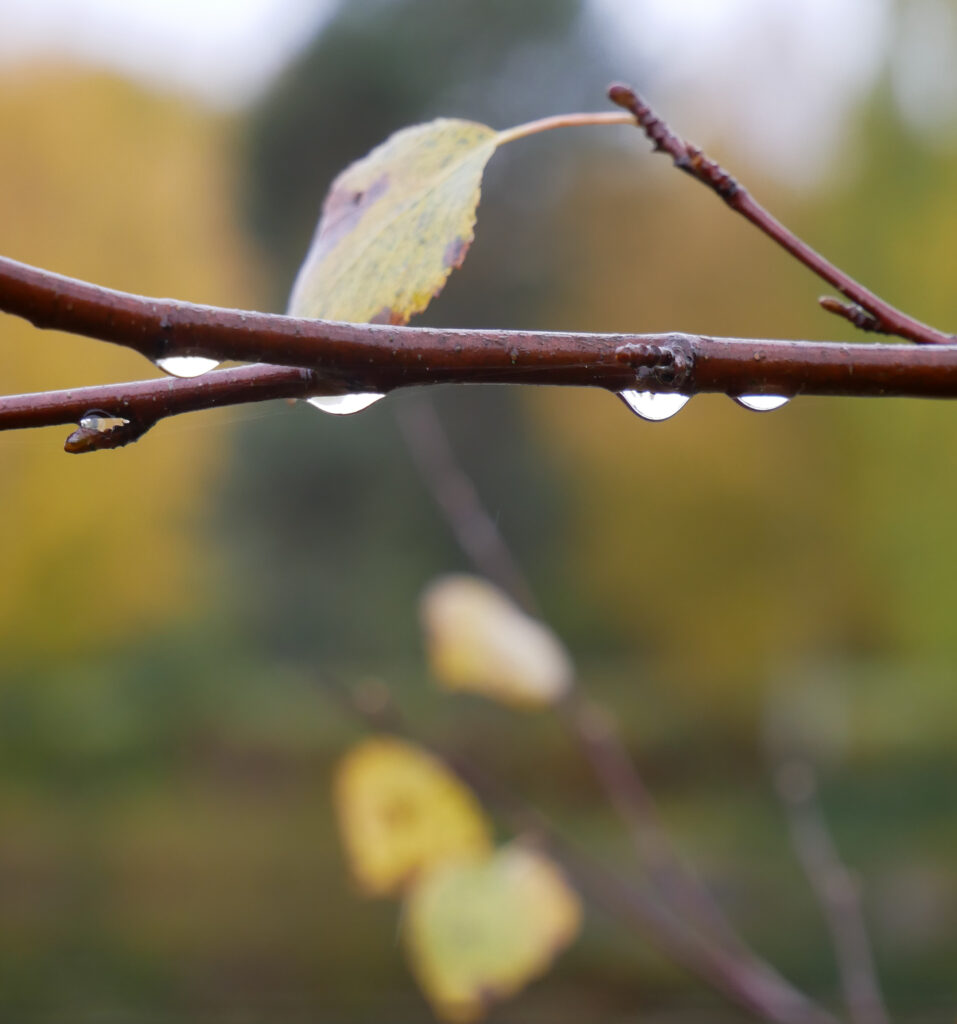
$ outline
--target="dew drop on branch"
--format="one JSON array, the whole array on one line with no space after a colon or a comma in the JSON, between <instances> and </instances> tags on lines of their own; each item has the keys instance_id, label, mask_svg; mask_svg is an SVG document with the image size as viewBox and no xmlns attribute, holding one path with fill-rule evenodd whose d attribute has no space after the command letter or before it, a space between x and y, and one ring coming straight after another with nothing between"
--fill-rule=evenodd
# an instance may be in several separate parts
<instances>
[{"instance_id":1,"label":"dew drop on branch","mask_svg":"<svg viewBox=\"0 0 957 1024\"><path fill-rule=\"evenodd\" d=\"M758 412L766 412L773 411L786 405L791 399L785 396L766 394L732 396L735 402L747 409Z\"/></svg>"},{"instance_id":2,"label":"dew drop on branch","mask_svg":"<svg viewBox=\"0 0 957 1024\"><path fill-rule=\"evenodd\" d=\"M386 396L381 393L352 393L339 395L316 396L306 399L308 403L321 411L336 415L348 415L362 411Z\"/></svg>"},{"instance_id":3,"label":"dew drop on branch","mask_svg":"<svg viewBox=\"0 0 957 1024\"><path fill-rule=\"evenodd\" d=\"M653 392L630 390L619 392L619 396L632 411L642 418L651 421L660 421L668 419L678 413L688 401L690 396L671 392Z\"/></svg>"},{"instance_id":4,"label":"dew drop on branch","mask_svg":"<svg viewBox=\"0 0 957 1024\"><path fill-rule=\"evenodd\" d=\"M104 433L115 428L129 425L129 420L119 417L112 417L103 413L89 413L80 419L78 426L86 431L94 431L100 433Z\"/></svg>"},{"instance_id":5,"label":"dew drop on branch","mask_svg":"<svg viewBox=\"0 0 957 1024\"><path fill-rule=\"evenodd\" d=\"M216 368L219 364L218 360L197 356L172 356L156 359L156 365L162 370L170 375L182 378L191 378L196 377Z\"/></svg>"}]
</instances>

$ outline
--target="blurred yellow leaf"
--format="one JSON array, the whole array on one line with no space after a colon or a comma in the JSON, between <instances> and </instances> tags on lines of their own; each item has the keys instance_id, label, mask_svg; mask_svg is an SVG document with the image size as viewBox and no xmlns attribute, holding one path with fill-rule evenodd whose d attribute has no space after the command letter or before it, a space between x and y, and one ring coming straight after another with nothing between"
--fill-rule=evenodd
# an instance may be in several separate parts
<instances>
[{"instance_id":1,"label":"blurred yellow leaf","mask_svg":"<svg viewBox=\"0 0 957 1024\"><path fill-rule=\"evenodd\" d=\"M454 1022L468 1022L480 1018L491 1002L509 997L547 969L555 955L570 943L580 927L581 904L558 867L543 855L520 846L508 846L488 858L440 865L421 878L412 888L406 905L405 937L413 969L428 999L441 1017Z\"/></svg>"},{"instance_id":2,"label":"blurred yellow leaf","mask_svg":"<svg viewBox=\"0 0 957 1024\"><path fill-rule=\"evenodd\" d=\"M442 288L452 270L461 265L474 236L474 227L483 171L498 143L498 133L483 124L462 120L442 119L401 130L337 177L327 196L313 243L295 283L288 308L292 316L400 324L422 311Z\"/></svg>"},{"instance_id":3,"label":"blurred yellow leaf","mask_svg":"<svg viewBox=\"0 0 957 1024\"><path fill-rule=\"evenodd\" d=\"M431 668L438 681L447 688L470 691L515 705L538 706L553 702L567 692L573 679L573 667L567 652L552 632L543 624L527 615L502 592L484 580L464 575L442 577L429 587L422 596L421 610Z\"/></svg>"},{"instance_id":4,"label":"blurred yellow leaf","mask_svg":"<svg viewBox=\"0 0 957 1024\"><path fill-rule=\"evenodd\" d=\"M353 748L340 763L333 786L341 834L354 876L362 888L371 895L383 895L395 892L420 872L444 860L485 853L491 846L490 827L481 808L471 792L438 760L414 745L389 737L373 737Z\"/></svg>"}]
</instances>

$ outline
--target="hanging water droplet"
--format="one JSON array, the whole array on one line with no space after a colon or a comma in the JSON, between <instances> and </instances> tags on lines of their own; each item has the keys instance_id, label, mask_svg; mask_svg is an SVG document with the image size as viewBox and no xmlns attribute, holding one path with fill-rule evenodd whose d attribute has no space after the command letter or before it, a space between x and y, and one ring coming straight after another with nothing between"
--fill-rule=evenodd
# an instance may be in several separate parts
<instances>
[{"instance_id":1,"label":"hanging water droplet","mask_svg":"<svg viewBox=\"0 0 957 1024\"><path fill-rule=\"evenodd\" d=\"M747 409L758 412L770 412L782 407L790 401L790 397L778 395L764 394L733 396L735 402Z\"/></svg>"},{"instance_id":2,"label":"hanging water droplet","mask_svg":"<svg viewBox=\"0 0 957 1024\"><path fill-rule=\"evenodd\" d=\"M386 396L381 393L352 393L340 395L316 396L306 399L309 404L324 412L336 415L347 415L360 412Z\"/></svg>"},{"instance_id":3,"label":"hanging water droplet","mask_svg":"<svg viewBox=\"0 0 957 1024\"><path fill-rule=\"evenodd\" d=\"M619 392L619 396L632 411L642 418L651 421L660 421L668 419L680 411L688 401L690 396L672 392L653 392L630 390Z\"/></svg>"},{"instance_id":4,"label":"hanging water droplet","mask_svg":"<svg viewBox=\"0 0 957 1024\"><path fill-rule=\"evenodd\" d=\"M219 360L198 356L172 356L156 359L156 365L165 372L173 376L184 378L191 378L199 376L219 366Z\"/></svg>"},{"instance_id":5,"label":"hanging water droplet","mask_svg":"<svg viewBox=\"0 0 957 1024\"><path fill-rule=\"evenodd\" d=\"M79 420L79 427L85 430L103 433L117 427L124 426L128 426L130 421L120 417L112 417L104 413L88 413Z\"/></svg>"}]
</instances>

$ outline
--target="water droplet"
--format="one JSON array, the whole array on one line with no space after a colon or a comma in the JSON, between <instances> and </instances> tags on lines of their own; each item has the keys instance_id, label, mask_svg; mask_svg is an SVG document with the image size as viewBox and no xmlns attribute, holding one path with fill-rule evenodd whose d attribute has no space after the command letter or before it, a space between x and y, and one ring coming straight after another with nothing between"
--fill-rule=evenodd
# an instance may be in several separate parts
<instances>
[{"instance_id":1,"label":"water droplet","mask_svg":"<svg viewBox=\"0 0 957 1024\"><path fill-rule=\"evenodd\" d=\"M764 412L773 411L782 407L790 401L790 397L770 394L755 394L749 395L733 396L735 402L747 409L758 412Z\"/></svg>"},{"instance_id":2,"label":"water droplet","mask_svg":"<svg viewBox=\"0 0 957 1024\"><path fill-rule=\"evenodd\" d=\"M112 417L104 413L89 413L80 419L79 423L79 427L85 430L103 433L117 427L129 425L129 421L123 418L117 417Z\"/></svg>"},{"instance_id":3,"label":"water droplet","mask_svg":"<svg viewBox=\"0 0 957 1024\"><path fill-rule=\"evenodd\" d=\"M156 365L165 372L173 376L184 378L190 378L199 376L219 366L219 361L199 356L172 356L156 360Z\"/></svg>"},{"instance_id":4,"label":"water droplet","mask_svg":"<svg viewBox=\"0 0 957 1024\"><path fill-rule=\"evenodd\" d=\"M324 412L336 415L348 415L362 411L386 395L379 393L352 393L350 394L310 397L306 401L311 405Z\"/></svg>"},{"instance_id":5,"label":"water droplet","mask_svg":"<svg viewBox=\"0 0 957 1024\"><path fill-rule=\"evenodd\" d=\"M660 421L668 419L681 410L688 401L690 396L672 392L652 392L627 390L619 393L619 397L625 402L632 411L642 418L651 421Z\"/></svg>"}]
</instances>

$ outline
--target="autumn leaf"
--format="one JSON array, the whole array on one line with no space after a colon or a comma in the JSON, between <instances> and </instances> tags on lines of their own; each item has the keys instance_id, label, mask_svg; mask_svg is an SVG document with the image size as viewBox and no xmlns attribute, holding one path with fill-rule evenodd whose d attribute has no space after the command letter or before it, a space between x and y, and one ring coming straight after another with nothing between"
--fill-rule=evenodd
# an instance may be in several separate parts
<instances>
[{"instance_id":1,"label":"autumn leaf","mask_svg":"<svg viewBox=\"0 0 957 1024\"><path fill-rule=\"evenodd\" d=\"M426 308L432 298L440 292L452 270L461 265L472 241L483 170L499 143L500 133L484 125L466 120L442 119L401 130L338 176L327 195L312 246L295 282L288 310L290 315L312 318L402 324Z\"/></svg>"},{"instance_id":2,"label":"autumn leaf","mask_svg":"<svg viewBox=\"0 0 957 1024\"><path fill-rule=\"evenodd\" d=\"M334 781L334 795L340 830L352 871L361 888L370 895L385 895L395 892L422 871L444 860L486 854L491 847L490 827L475 796L442 763L417 746L391 737L372 737L351 750L340 763Z\"/></svg>"},{"instance_id":3,"label":"autumn leaf","mask_svg":"<svg viewBox=\"0 0 957 1024\"><path fill-rule=\"evenodd\" d=\"M440 1017L463 1024L480 1018L491 1003L509 997L547 969L555 955L571 943L580 926L581 904L558 867L543 855L517 844L503 848L488 858L439 865L418 880L408 895L404 920L404 938L413 969L424 992Z\"/></svg>"},{"instance_id":4,"label":"autumn leaf","mask_svg":"<svg viewBox=\"0 0 957 1024\"><path fill-rule=\"evenodd\" d=\"M548 627L526 614L501 591L484 580L466 575L454 575L441 578L428 587L421 598L421 613L430 665L436 680L449 689L470 691L514 705L535 707L552 703L568 691L573 679L573 666L563 646Z\"/></svg>"}]
</instances>

